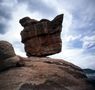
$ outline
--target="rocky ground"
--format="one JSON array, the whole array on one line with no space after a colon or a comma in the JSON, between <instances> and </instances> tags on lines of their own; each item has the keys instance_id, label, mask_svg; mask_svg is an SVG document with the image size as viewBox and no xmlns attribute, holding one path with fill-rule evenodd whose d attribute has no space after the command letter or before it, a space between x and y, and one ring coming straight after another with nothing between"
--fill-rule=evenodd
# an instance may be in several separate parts
<instances>
[{"instance_id":1,"label":"rocky ground","mask_svg":"<svg viewBox=\"0 0 95 90\"><path fill-rule=\"evenodd\" d=\"M46 57L44 58L35 57L25 58L18 56L15 57L19 58L19 62L16 63L16 66L14 66L7 68L4 70L0 72L0 90L95 90L91 84L87 81L87 78L84 73L82 69L70 63L63 60L54 59Z\"/></svg>"}]
</instances>

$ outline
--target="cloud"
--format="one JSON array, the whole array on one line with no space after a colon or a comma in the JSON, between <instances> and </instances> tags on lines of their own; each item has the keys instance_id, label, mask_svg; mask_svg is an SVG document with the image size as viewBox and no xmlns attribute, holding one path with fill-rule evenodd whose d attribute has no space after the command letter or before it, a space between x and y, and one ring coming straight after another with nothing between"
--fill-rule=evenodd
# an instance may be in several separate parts
<instances>
[{"instance_id":1,"label":"cloud","mask_svg":"<svg viewBox=\"0 0 95 90\"><path fill-rule=\"evenodd\" d=\"M91 35L93 36L84 36L82 39L83 43L83 47L84 51L83 53L87 53L93 55L94 57L95 53L95 35ZM93 59L94 59L94 58L93 57Z\"/></svg>"},{"instance_id":2,"label":"cloud","mask_svg":"<svg viewBox=\"0 0 95 90\"><path fill-rule=\"evenodd\" d=\"M56 12L55 9L51 8L53 7L48 6L43 2L41 1L43 0L38 1L40 0L34 0L36 1L32 0L0 0L0 20L1 18L0 25L0 34L5 34L8 30L5 29L10 26L8 26L8 23L11 19L12 16L11 16L13 12L14 10L15 12L15 10L19 5L23 4L27 6L27 10L32 12L33 13L38 13L41 15L39 16L44 16L45 18L50 15L51 18Z\"/></svg>"},{"instance_id":3,"label":"cloud","mask_svg":"<svg viewBox=\"0 0 95 90\"><path fill-rule=\"evenodd\" d=\"M52 9L52 5L49 5L49 6L46 4L41 0L18 0L18 4L19 2L22 3L27 4L28 8L28 10L32 12L32 13L35 12L33 13L37 12L41 14L45 17L46 15L46 17L49 16L47 17L51 16L50 17L54 15L55 13L56 15L56 11L53 7Z\"/></svg>"},{"instance_id":4,"label":"cloud","mask_svg":"<svg viewBox=\"0 0 95 90\"><path fill-rule=\"evenodd\" d=\"M86 36L82 39L83 41L83 48L92 48L90 47L95 46L95 35L91 36Z\"/></svg>"},{"instance_id":5,"label":"cloud","mask_svg":"<svg viewBox=\"0 0 95 90\"><path fill-rule=\"evenodd\" d=\"M76 6L74 10L72 10L73 19L72 24L71 30L72 29L73 30L72 34L77 34L86 35L92 33L93 33L95 26L94 27L95 21L95 16L94 18L95 14L95 10L93 9L95 6L94 7L95 2L91 2L94 0L89 0L85 1L87 0L81 0L83 1L80 0L80 2L77 7ZM83 4L83 6L80 5Z\"/></svg>"},{"instance_id":6,"label":"cloud","mask_svg":"<svg viewBox=\"0 0 95 90\"><path fill-rule=\"evenodd\" d=\"M5 8L1 6L0 7L0 19L1 17L0 24L0 34L4 34L6 29L7 24L6 26L7 23L5 22L9 20L7 19L10 19L10 15L7 11L6 8Z\"/></svg>"},{"instance_id":7,"label":"cloud","mask_svg":"<svg viewBox=\"0 0 95 90\"><path fill-rule=\"evenodd\" d=\"M91 68L91 69L95 69L95 53L94 53L94 55L90 53L90 54L89 53L85 53L83 49L78 49L77 47L76 49L68 49L69 48L63 47L63 51L60 53L59 54L55 54L55 55L50 56L51 58L56 58L59 59L60 58L60 59L63 59L74 64L82 68ZM95 52L95 51L94 52Z\"/></svg>"},{"instance_id":8,"label":"cloud","mask_svg":"<svg viewBox=\"0 0 95 90\"><path fill-rule=\"evenodd\" d=\"M5 32L5 28L6 28L4 24L0 23L0 34L4 34Z\"/></svg>"},{"instance_id":9,"label":"cloud","mask_svg":"<svg viewBox=\"0 0 95 90\"><path fill-rule=\"evenodd\" d=\"M82 48L83 45L83 41L81 39L81 35L68 35L68 34L64 36L62 40L63 41L63 45L61 46L65 46L70 49L71 48L75 49L76 48Z\"/></svg>"},{"instance_id":10,"label":"cloud","mask_svg":"<svg viewBox=\"0 0 95 90\"><path fill-rule=\"evenodd\" d=\"M16 4L11 0L0 0L0 34L5 34L7 31L8 23L11 18L11 16L14 4ZM12 1L12 2L11 3L11 1Z\"/></svg>"}]
</instances>

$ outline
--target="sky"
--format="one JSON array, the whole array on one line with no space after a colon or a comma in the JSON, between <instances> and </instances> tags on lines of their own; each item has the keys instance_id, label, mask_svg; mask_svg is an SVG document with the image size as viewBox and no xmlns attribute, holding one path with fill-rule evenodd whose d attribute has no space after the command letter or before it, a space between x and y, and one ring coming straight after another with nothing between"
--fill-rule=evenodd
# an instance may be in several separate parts
<instances>
[{"instance_id":1,"label":"sky","mask_svg":"<svg viewBox=\"0 0 95 90\"><path fill-rule=\"evenodd\" d=\"M88 68L95 69L95 0L0 0L0 40L5 40L10 42L13 46L17 55L24 56L26 56L24 49L24 45L21 42L21 38L20 33L23 29L23 27L19 24L19 20L22 18L27 16L33 18L31 19L35 19L39 20L43 18L45 18L51 20L57 15L62 14L64 14L64 17L62 26L63 26L61 35L62 41L62 49L61 53L50 56L50 57L55 58L62 59L77 65L82 68Z\"/></svg>"}]
</instances>

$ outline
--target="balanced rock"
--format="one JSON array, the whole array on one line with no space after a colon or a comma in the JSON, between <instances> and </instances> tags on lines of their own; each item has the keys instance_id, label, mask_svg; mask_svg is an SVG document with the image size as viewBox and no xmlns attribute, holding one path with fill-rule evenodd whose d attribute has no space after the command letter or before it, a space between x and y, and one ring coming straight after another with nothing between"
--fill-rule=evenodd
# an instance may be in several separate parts
<instances>
[{"instance_id":1,"label":"balanced rock","mask_svg":"<svg viewBox=\"0 0 95 90\"><path fill-rule=\"evenodd\" d=\"M46 58L33 57L27 58L19 57L21 61L23 61L25 64L26 65L22 67L18 67L10 68L10 69L5 71L1 73L0 74L0 90L95 90L93 86L88 82L87 78L84 73L82 69L70 63L63 60L53 59L45 57Z\"/></svg>"},{"instance_id":2,"label":"balanced rock","mask_svg":"<svg viewBox=\"0 0 95 90\"><path fill-rule=\"evenodd\" d=\"M60 36L62 29L63 14L56 16L52 21L46 20L48 19L43 19L39 21L35 20L36 19L31 19L28 17L26 17L22 19L19 21L22 26L24 27L23 31L21 31L22 43L24 43L25 47L25 49L27 56L37 56L41 57L50 55L58 53L61 51L62 43Z\"/></svg>"},{"instance_id":3,"label":"balanced rock","mask_svg":"<svg viewBox=\"0 0 95 90\"><path fill-rule=\"evenodd\" d=\"M20 66L20 62L21 64L19 57L17 56L16 55L14 51L14 49L11 43L10 43L6 41L0 41L0 71L1 71L11 68L9 67L14 67L18 65Z\"/></svg>"}]
</instances>

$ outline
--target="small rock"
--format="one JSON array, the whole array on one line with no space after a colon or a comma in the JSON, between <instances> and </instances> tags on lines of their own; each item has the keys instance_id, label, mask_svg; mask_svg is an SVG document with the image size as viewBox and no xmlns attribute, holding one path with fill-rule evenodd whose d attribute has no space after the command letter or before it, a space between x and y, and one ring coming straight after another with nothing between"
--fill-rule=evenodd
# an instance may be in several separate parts
<instances>
[{"instance_id":1,"label":"small rock","mask_svg":"<svg viewBox=\"0 0 95 90\"><path fill-rule=\"evenodd\" d=\"M6 41L0 41L0 72L8 69L12 67L17 67L25 65L24 64L21 60L20 62L20 57L18 56L16 56L14 49L11 43L10 43Z\"/></svg>"},{"instance_id":2,"label":"small rock","mask_svg":"<svg viewBox=\"0 0 95 90\"><path fill-rule=\"evenodd\" d=\"M16 56L14 49L12 45L13 44L8 43L10 42L4 41L0 41L0 60L4 60L8 58Z\"/></svg>"}]
</instances>

